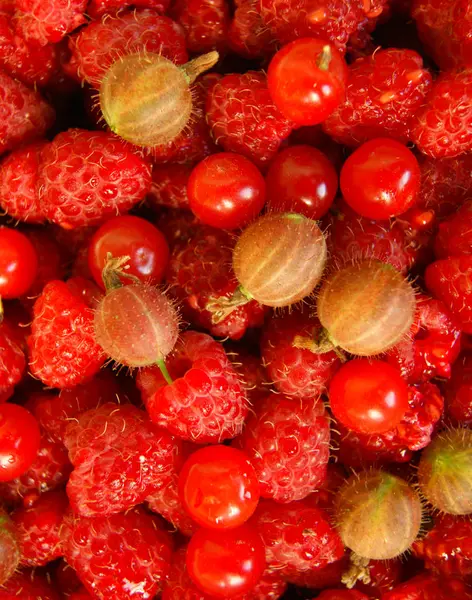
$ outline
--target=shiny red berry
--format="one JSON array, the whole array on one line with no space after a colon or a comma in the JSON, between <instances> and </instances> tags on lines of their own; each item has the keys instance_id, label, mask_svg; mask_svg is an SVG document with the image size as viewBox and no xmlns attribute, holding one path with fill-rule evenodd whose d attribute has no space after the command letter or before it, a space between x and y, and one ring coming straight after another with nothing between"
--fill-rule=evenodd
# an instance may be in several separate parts
<instances>
[{"instance_id":1,"label":"shiny red berry","mask_svg":"<svg viewBox=\"0 0 472 600\"><path fill-rule=\"evenodd\" d=\"M7 403L0 405L0 481L10 481L23 474L30 466L36 457L40 442L40 432L38 423L34 416L24 408L14 404Z\"/></svg>"},{"instance_id":2,"label":"shiny red berry","mask_svg":"<svg viewBox=\"0 0 472 600\"><path fill-rule=\"evenodd\" d=\"M14 229L0 226L0 297L8 299L16 298L25 294L29 289L33 283L37 275L38 265L37 254L32 244L24 234Z\"/></svg>"}]
</instances>

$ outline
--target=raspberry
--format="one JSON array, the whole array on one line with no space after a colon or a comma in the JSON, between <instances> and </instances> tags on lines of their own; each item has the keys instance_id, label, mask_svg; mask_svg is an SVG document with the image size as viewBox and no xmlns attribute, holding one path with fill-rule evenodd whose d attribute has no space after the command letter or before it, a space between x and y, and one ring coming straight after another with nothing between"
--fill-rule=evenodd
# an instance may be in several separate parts
<instances>
[{"instance_id":1,"label":"raspberry","mask_svg":"<svg viewBox=\"0 0 472 600\"><path fill-rule=\"evenodd\" d=\"M237 308L221 321L215 323L214 315L210 309L210 301L220 298L230 298L237 288L238 283L231 267L232 253L236 240L228 232L203 226L199 228L189 243L176 246L171 254L166 281L171 285L171 292L181 305L183 316L192 323L209 330L212 335L237 339L241 338L249 327L256 327L262 324L266 310L254 300Z\"/></svg>"},{"instance_id":2,"label":"raspberry","mask_svg":"<svg viewBox=\"0 0 472 600\"><path fill-rule=\"evenodd\" d=\"M447 578L427 573L423 573L395 587L393 590L382 595L382 600L472 600L472 589L463 582L457 579Z\"/></svg>"},{"instance_id":3,"label":"raspberry","mask_svg":"<svg viewBox=\"0 0 472 600\"><path fill-rule=\"evenodd\" d=\"M251 405L255 405L259 400L263 400L267 396L268 388L268 384L265 371L260 356L248 351L243 344L228 342L225 345L226 352L233 365L246 392L249 401Z\"/></svg>"},{"instance_id":4,"label":"raspberry","mask_svg":"<svg viewBox=\"0 0 472 600\"><path fill-rule=\"evenodd\" d=\"M388 362L399 368L404 378L411 383L419 383L427 381L434 377L449 378L451 374L451 366L458 357L460 350L461 332L458 324L441 301L422 295L417 297L417 315L409 337L402 341L388 353Z\"/></svg>"},{"instance_id":5,"label":"raspberry","mask_svg":"<svg viewBox=\"0 0 472 600\"><path fill-rule=\"evenodd\" d=\"M333 504L338 490L345 481L346 477L346 473L340 464L328 463L325 478L320 484L317 490L311 493L306 499L306 503L310 505L314 505L324 510L329 514L332 512Z\"/></svg>"},{"instance_id":6,"label":"raspberry","mask_svg":"<svg viewBox=\"0 0 472 600\"><path fill-rule=\"evenodd\" d=\"M472 70L466 70L460 71L451 71L442 73L435 82L425 105L416 115L415 120L412 126L411 139L422 153L434 158L453 157L469 152L472 148L472 112L470 98L470 89L472 82Z\"/></svg>"},{"instance_id":7,"label":"raspberry","mask_svg":"<svg viewBox=\"0 0 472 600\"><path fill-rule=\"evenodd\" d=\"M159 54L177 64L184 64L188 58L185 46L185 39L179 26L169 18L160 15L152 10L142 9L124 13L112 18L106 15L101 21L92 22L69 41L69 45L72 56L66 70L80 79L89 82L93 87L98 87L104 75L113 62L125 55L147 52Z\"/></svg>"},{"instance_id":8,"label":"raspberry","mask_svg":"<svg viewBox=\"0 0 472 600\"><path fill-rule=\"evenodd\" d=\"M44 46L49 43L57 43L69 33L87 21L84 16L88 0L16 0L16 6L17 28L26 41L35 41Z\"/></svg>"},{"instance_id":9,"label":"raspberry","mask_svg":"<svg viewBox=\"0 0 472 600\"><path fill-rule=\"evenodd\" d=\"M172 540L157 518L150 515L140 506L121 514L106 516L97 516L93 519L82 516L77 517L70 515L66 518L62 534L64 554L67 561L76 571L89 592L98 600L127 600L132 597L143 599L152 598L159 592L169 570L172 548Z\"/></svg>"},{"instance_id":10,"label":"raspberry","mask_svg":"<svg viewBox=\"0 0 472 600\"><path fill-rule=\"evenodd\" d=\"M189 203L187 195L187 183L193 167L183 164L167 164L165 165L154 165L152 171L152 180L151 187L147 196L148 203L154 208L159 209L163 206L175 209L184 209L189 210Z\"/></svg>"},{"instance_id":11,"label":"raspberry","mask_svg":"<svg viewBox=\"0 0 472 600\"><path fill-rule=\"evenodd\" d=\"M472 256L466 255L461 256L452 257L431 263L427 268L425 274L425 279L426 285L433 296L442 301L459 324L463 332L472 334Z\"/></svg>"},{"instance_id":12,"label":"raspberry","mask_svg":"<svg viewBox=\"0 0 472 600\"><path fill-rule=\"evenodd\" d=\"M38 181L39 199L45 215L48 219L64 228L69 229L99 223L121 212L126 212L143 199L151 184L151 177L148 165L140 158L131 152L124 142L110 133L72 129L56 136L53 142L43 149Z\"/></svg>"},{"instance_id":13,"label":"raspberry","mask_svg":"<svg viewBox=\"0 0 472 600\"><path fill-rule=\"evenodd\" d=\"M340 559L344 553L344 547L338 535L329 523L327 514L318 508L312 507L300 501L284 505L267 500L260 502L252 521L262 538L266 548L266 557L268 566L274 569L284 577L289 577L294 574L312 571Z\"/></svg>"},{"instance_id":14,"label":"raspberry","mask_svg":"<svg viewBox=\"0 0 472 600\"><path fill-rule=\"evenodd\" d=\"M450 380L445 384L444 389L446 405L446 413L451 420L461 425L472 425L472 354L468 353L463 355L453 366Z\"/></svg>"},{"instance_id":15,"label":"raspberry","mask_svg":"<svg viewBox=\"0 0 472 600\"><path fill-rule=\"evenodd\" d=\"M60 600L60 596L53 588L44 575L40 575L37 571L33 570L29 571L21 571L12 576L0 590L0 600L15 600L20 597L23 600Z\"/></svg>"},{"instance_id":16,"label":"raspberry","mask_svg":"<svg viewBox=\"0 0 472 600\"><path fill-rule=\"evenodd\" d=\"M283 141L290 134L292 127L291 123L286 119L282 115L272 102L268 89L266 76L262 72L249 71L244 74L230 74L225 76L215 84L209 94L207 102L207 118L215 141L227 151L241 154L252 160L258 166L263 167L274 157Z\"/></svg>"},{"instance_id":17,"label":"raspberry","mask_svg":"<svg viewBox=\"0 0 472 600\"><path fill-rule=\"evenodd\" d=\"M53 580L57 590L65 596L68 597L74 592L78 592L84 589L80 580L75 570L67 564L67 563L64 559L60 559L57 563L53 575Z\"/></svg>"},{"instance_id":18,"label":"raspberry","mask_svg":"<svg viewBox=\"0 0 472 600\"><path fill-rule=\"evenodd\" d=\"M355 590L324 590L318 597L319 600L368 600L368 596L359 591Z\"/></svg>"},{"instance_id":19,"label":"raspberry","mask_svg":"<svg viewBox=\"0 0 472 600\"><path fill-rule=\"evenodd\" d=\"M472 202L467 202L457 210L457 212L444 222L440 223L438 232L435 241L435 253L438 258L446 258L450 256L459 256L463 254L472 254Z\"/></svg>"},{"instance_id":20,"label":"raspberry","mask_svg":"<svg viewBox=\"0 0 472 600\"><path fill-rule=\"evenodd\" d=\"M187 49L193 53L204 53L215 49L220 51L225 49L229 22L229 8L226 0L176 0L173 4L171 11L171 15L183 28L185 32Z\"/></svg>"},{"instance_id":21,"label":"raspberry","mask_svg":"<svg viewBox=\"0 0 472 600\"><path fill-rule=\"evenodd\" d=\"M175 460L179 449L172 437L152 424L147 417L146 413L131 405L118 406L112 403L107 403L96 409L89 410L70 423L66 431L65 442L74 470L69 479L67 491L73 510L84 516L110 515L127 509L141 502L154 491L166 485L171 478Z\"/></svg>"},{"instance_id":22,"label":"raspberry","mask_svg":"<svg viewBox=\"0 0 472 600\"><path fill-rule=\"evenodd\" d=\"M18 533L13 523L7 514L3 509L0 509L0 553L2 557L2 561L0 567L0 586L4 584L15 572L18 567L21 556L18 539Z\"/></svg>"},{"instance_id":23,"label":"raspberry","mask_svg":"<svg viewBox=\"0 0 472 600\"><path fill-rule=\"evenodd\" d=\"M39 200L37 184L42 149L46 146L48 142L38 141L14 151L3 160L0 166L0 203L3 210L15 219L31 223L42 223L45 219Z\"/></svg>"},{"instance_id":24,"label":"raspberry","mask_svg":"<svg viewBox=\"0 0 472 600\"><path fill-rule=\"evenodd\" d=\"M323 124L323 128L336 142L355 147L366 141L379 137L388 137L403 142L408 141L412 124L412 120L425 101L426 96L430 91L432 80L430 73L423 68L422 58L415 51L392 48L376 51L370 56L359 58L349 67L349 75L346 93L346 99Z\"/></svg>"},{"instance_id":25,"label":"raspberry","mask_svg":"<svg viewBox=\"0 0 472 600\"><path fill-rule=\"evenodd\" d=\"M30 367L34 375L47 385L60 388L71 387L79 384L96 373L105 359L101 349L95 341L92 311L68 289L66 282L52 281L47 284L34 306L34 315L31 332L28 342L30 357Z\"/></svg>"},{"instance_id":26,"label":"raspberry","mask_svg":"<svg viewBox=\"0 0 472 600\"><path fill-rule=\"evenodd\" d=\"M91 17L95 19L107 13L113 14L131 5L138 8L148 8L153 9L158 12L164 14L168 8L169 0L90 0L87 9L87 14Z\"/></svg>"},{"instance_id":27,"label":"raspberry","mask_svg":"<svg viewBox=\"0 0 472 600\"><path fill-rule=\"evenodd\" d=\"M0 323L0 390L13 387L19 383L23 377L26 366L26 361L25 354L23 350L21 342L12 325L6 320Z\"/></svg>"},{"instance_id":28,"label":"raspberry","mask_svg":"<svg viewBox=\"0 0 472 600\"><path fill-rule=\"evenodd\" d=\"M52 107L35 91L30 89L23 84L0 70L0 153L10 150L23 143L42 137L54 122L55 113Z\"/></svg>"},{"instance_id":29,"label":"raspberry","mask_svg":"<svg viewBox=\"0 0 472 600\"><path fill-rule=\"evenodd\" d=\"M37 228L27 230L27 235L35 250L38 258L38 269L36 277L26 297L22 299L23 305L32 312L34 302L38 296L42 293L44 287L48 282L61 279L65 276L66 272L67 261L63 255L60 247L55 239L54 232L45 228Z\"/></svg>"},{"instance_id":30,"label":"raspberry","mask_svg":"<svg viewBox=\"0 0 472 600\"><path fill-rule=\"evenodd\" d=\"M12 514L12 520L17 528L21 550L21 564L25 566L36 567L44 565L62 556L60 533L65 513L68 506L67 495L62 491L52 491L41 495L32 507L21 507Z\"/></svg>"},{"instance_id":31,"label":"raspberry","mask_svg":"<svg viewBox=\"0 0 472 600\"><path fill-rule=\"evenodd\" d=\"M166 428L172 434L187 440L199 443L217 443L240 435L248 409L248 405L246 395L237 375L226 355L222 346L208 335L191 331L182 334L176 348L166 361L166 365L174 382L168 385L155 368L145 369L138 374L138 386L141 390L144 402L151 418L157 424ZM143 379L149 371L156 376L150 388L145 389Z\"/></svg>"},{"instance_id":32,"label":"raspberry","mask_svg":"<svg viewBox=\"0 0 472 600\"><path fill-rule=\"evenodd\" d=\"M434 525L424 538L416 542L413 547L414 554L425 561L425 567L445 576L458 576L462 578L469 578L472 574L472 523L469 518L443 514L435 518Z\"/></svg>"},{"instance_id":33,"label":"raspberry","mask_svg":"<svg viewBox=\"0 0 472 600\"><path fill-rule=\"evenodd\" d=\"M277 49L277 43L271 31L264 24L260 12L259 4L257 0L236 0L236 8L228 32L228 43L232 51L247 58L258 58L273 55Z\"/></svg>"},{"instance_id":34,"label":"raspberry","mask_svg":"<svg viewBox=\"0 0 472 600\"><path fill-rule=\"evenodd\" d=\"M323 567L315 568L308 571L294 571L287 574L287 581L298 586L311 589L322 589L341 586L342 575L346 569L349 562L347 554L341 558L330 563Z\"/></svg>"},{"instance_id":35,"label":"raspberry","mask_svg":"<svg viewBox=\"0 0 472 600\"><path fill-rule=\"evenodd\" d=\"M201 224L195 215L189 211L174 209L169 209L161 214L156 224L158 228L164 235L171 250L179 245L188 243L190 239L194 237L200 230Z\"/></svg>"},{"instance_id":36,"label":"raspberry","mask_svg":"<svg viewBox=\"0 0 472 600\"><path fill-rule=\"evenodd\" d=\"M369 597L378 597L394 588L403 578L403 566L400 558L386 561L381 561L371 560L362 570L361 578L355 582L354 589L369 595ZM346 584L346 576L342 579ZM359 569L354 564L354 570ZM351 574L347 571L347 578ZM347 582L348 587L350 587L350 582Z\"/></svg>"},{"instance_id":37,"label":"raspberry","mask_svg":"<svg viewBox=\"0 0 472 600\"><path fill-rule=\"evenodd\" d=\"M303 499L321 484L326 476L326 469L329 457L329 446L330 438L329 425L323 404L315 399L300 401L279 395L270 394L255 407L255 413L250 416L242 434L235 442L250 458L259 478L262 496L286 503Z\"/></svg>"}]
</instances>

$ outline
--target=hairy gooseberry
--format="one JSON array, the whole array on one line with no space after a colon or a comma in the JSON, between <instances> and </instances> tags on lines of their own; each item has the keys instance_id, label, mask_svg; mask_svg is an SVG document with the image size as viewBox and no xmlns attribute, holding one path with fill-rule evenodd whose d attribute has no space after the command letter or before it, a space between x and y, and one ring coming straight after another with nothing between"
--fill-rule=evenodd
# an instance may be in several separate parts
<instances>
[{"instance_id":1,"label":"hairy gooseberry","mask_svg":"<svg viewBox=\"0 0 472 600\"><path fill-rule=\"evenodd\" d=\"M4 510L0 508L0 585L3 585L15 572L19 565L21 554L20 546L18 538L18 533L12 521Z\"/></svg>"},{"instance_id":2,"label":"hairy gooseberry","mask_svg":"<svg viewBox=\"0 0 472 600\"><path fill-rule=\"evenodd\" d=\"M113 132L128 141L139 146L151 147L168 143L175 139L183 130L190 121L193 107L191 85L200 74L215 65L219 57L216 50L196 58L182 66L177 66L171 61L156 53L148 53L130 54L114 62L105 74L101 83L99 97L101 110L106 121Z\"/></svg>"},{"instance_id":3,"label":"hairy gooseberry","mask_svg":"<svg viewBox=\"0 0 472 600\"><path fill-rule=\"evenodd\" d=\"M416 304L414 289L408 280L391 265L373 259L347 265L331 273L324 282L317 298L317 313L332 345L339 347L355 355L370 356L384 352L398 343L409 330L413 322Z\"/></svg>"},{"instance_id":4,"label":"hairy gooseberry","mask_svg":"<svg viewBox=\"0 0 472 600\"><path fill-rule=\"evenodd\" d=\"M374 470L353 476L338 490L334 508L338 532L345 545L358 555L366 559L387 560L396 557L410 548L419 533L422 519L422 506L418 494L403 480L389 473L378 470Z\"/></svg>"},{"instance_id":5,"label":"hairy gooseberry","mask_svg":"<svg viewBox=\"0 0 472 600\"><path fill-rule=\"evenodd\" d=\"M441 432L422 453L418 473L418 480L421 491L434 508L449 514L464 515L472 513L472 431L465 428L458 428Z\"/></svg>"}]
</instances>

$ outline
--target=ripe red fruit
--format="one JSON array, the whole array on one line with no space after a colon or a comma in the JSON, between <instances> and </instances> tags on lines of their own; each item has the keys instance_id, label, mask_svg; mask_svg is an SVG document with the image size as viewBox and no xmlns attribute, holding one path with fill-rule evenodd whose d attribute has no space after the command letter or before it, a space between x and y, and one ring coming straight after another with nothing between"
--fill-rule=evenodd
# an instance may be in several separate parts
<instances>
[{"instance_id":1,"label":"ripe red fruit","mask_svg":"<svg viewBox=\"0 0 472 600\"><path fill-rule=\"evenodd\" d=\"M25 372L26 364L24 341L21 336L18 336L17 332L11 322L4 319L0 324L0 396L8 390L13 390L13 387L21 381Z\"/></svg>"},{"instance_id":2,"label":"ripe red fruit","mask_svg":"<svg viewBox=\"0 0 472 600\"><path fill-rule=\"evenodd\" d=\"M257 584L265 569L264 547L261 539L256 530L245 524L237 528L222 533L216 530L200 529L192 537L187 548L186 566L190 577L198 588L206 594L219 598L232 598L239 594L249 592Z\"/></svg>"},{"instance_id":3,"label":"ripe red fruit","mask_svg":"<svg viewBox=\"0 0 472 600\"><path fill-rule=\"evenodd\" d=\"M185 462L179 475L179 492L184 507L196 522L203 527L220 530L232 529L241 525L248 520L255 510L259 499L260 492L258 479L255 471L247 455L239 450L221 445L205 447L194 452Z\"/></svg>"},{"instance_id":4,"label":"ripe red fruit","mask_svg":"<svg viewBox=\"0 0 472 600\"><path fill-rule=\"evenodd\" d=\"M357 590L344 590L324 590L317 596L318 600L367 600L370 598L363 593Z\"/></svg>"},{"instance_id":5,"label":"ripe red fruit","mask_svg":"<svg viewBox=\"0 0 472 600\"><path fill-rule=\"evenodd\" d=\"M341 169L340 184L344 199L357 212L362 216L372 219L383 220L403 213L415 203L420 184L420 170L417 159L409 149L397 141L385 138L378 138L368 141L350 155Z\"/></svg>"},{"instance_id":6,"label":"ripe red fruit","mask_svg":"<svg viewBox=\"0 0 472 600\"><path fill-rule=\"evenodd\" d=\"M50 0L16 0L17 27L26 40L36 42L43 46L49 43L56 43L79 26L86 22L85 13L88 0L69 0L65 4Z\"/></svg>"},{"instance_id":7,"label":"ripe red fruit","mask_svg":"<svg viewBox=\"0 0 472 600\"><path fill-rule=\"evenodd\" d=\"M115 257L122 256L129 256L125 273L137 277L142 283L153 284L159 283L163 277L169 258L169 251L167 243L162 233L153 225L144 219L133 216L121 216L110 219L99 228L92 238L88 252L88 263L94 279L101 288L105 289L102 274L109 254ZM123 284L129 283L130 279L120 279Z\"/></svg>"},{"instance_id":8,"label":"ripe red fruit","mask_svg":"<svg viewBox=\"0 0 472 600\"><path fill-rule=\"evenodd\" d=\"M465 352L453 366L450 380L445 384L444 388L446 404L446 412L449 418L455 423L459 425L468 425L472 424L472 354Z\"/></svg>"},{"instance_id":9,"label":"ripe red fruit","mask_svg":"<svg viewBox=\"0 0 472 600\"><path fill-rule=\"evenodd\" d=\"M18 534L13 523L6 512L2 508L0 511L0 555L2 559L0 563L0 586L2 586L15 572L19 565L20 558L21 554L18 542Z\"/></svg>"},{"instance_id":10,"label":"ripe red fruit","mask_svg":"<svg viewBox=\"0 0 472 600\"><path fill-rule=\"evenodd\" d=\"M348 428L363 433L382 433L394 428L398 425L408 409L408 388L399 371L385 362L378 360L355 359L341 366L331 381L329 388L329 394L330 406L335 418Z\"/></svg>"},{"instance_id":11,"label":"ripe red fruit","mask_svg":"<svg viewBox=\"0 0 472 600\"><path fill-rule=\"evenodd\" d=\"M0 600L17 600L18 597L22 600L60 600L60 596L49 582L46 577L35 570L29 570L25 571L21 571L13 575L0 589Z\"/></svg>"},{"instance_id":12,"label":"ripe red fruit","mask_svg":"<svg viewBox=\"0 0 472 600\"><path fill-rule=\"evenodd\" d=\"M267 79L270 94L275 104L286 118L292 121L298 126L315 125L324 121L334 110L344 98L345 88L347 77L347 68L344 58L334 45L322 39L313 38L296 39L278 51L272 59L268 71Z\"/></svg>"},{"instance_id":13,"label":"ripe red fruit","mask_svg":"<svg viewBox=\"0 0 472 600\"><path fill-rule=\"evenodd\" d=\"M17 298L27 293L36 278L38 267L38 260L36 252L32 244L29 240L27 236L17 230L5 227L0 227L0 245L1 249L0 258L0 298L7 299Z\"/></svg>"},{"instance_id":14,"label":"ripe red fruit","mask_svg":"<svg viewBox=\"0 0 472 600\"><path fill-rule=\"evenodd\" d=\"M0 405L0 481L10 481L23 474L31 465L36 457L40 443L40 432L38 423L34 416L23 407L8 403Z\"/></svg>"},{"instance_id":15,"label":"ripe red fruit","mask_svg":"<svg viewBox=\"0 0 472 600\"><path fill-rule=\"evenodd\" d=\"M212 50L225 50L227 43L227 34L230 18L227 0L178 0L172 3L170 14L184 29L186 36L186 45L189 52L196 53L203 53Z\"/></svg>"},{"instance_id":16,"label":"ripe red fruit","mask_svg":"<svg viewBox=\"0 0 472 600\"><path fill-rule=\"evenodd\" d=\"M193 169L189 164L167 164L163 165L155 164L152 169L152 180L151 187L146 198L148 204L157 211L161 211L163 206L174 209L180 209L184 210L189 208L189 204L187 194L187 188L188 180Z\"/></svg>"},{"instance_id":17,"label":"ripe red fruit","mask_svg":"<svg viewBox=\"0 0 472 600\"><path fill-rule=\"evenodd\" d=\"M449 256L459 256L463 254L472 254L472 202L465 202L451 217L439 224L439 228L435 240L435 253L438 258L445 258Z\"/></svg>"},{"instance_id":18,"label":"ripe red fruit","mask_svg":"<svg viewBox=\"0 0 472 600\"><path fill-rule=\"evenodd\" d=\"M246 157L233 153L226 152L211 155L198 164L191 173L188 183L187 192L191 209L201 222L217 228L228 229L235 229L245 226L255 218L263 208L265 200L265 182L258 169Z\"/></svg>"},{"instance_id":19,"label":"ripe red fruit","mask_svg":"<svg viewBox=\"0 0 472 600\"><path fill-rule=\"evenodd\" d=\"M397 586L391 591L385 592L382 596L382 600L472 600L472 588L460 579L441 576L425 571L403 583Z\"/></svg>"},{"instance_id":20,"label":"ripe red fruit","mask_svg":"<svg viewBox=\"0 0 472 600\"><path fill-rule=\"evenodd\" d=\"M333 201L338 187L338 179L336 171L333 165L322 151L307 145L296 145L285 149L276 155L269 168L266 178L268 210L300 213L311 219L319 219L327 212Z\"/></svg>"},{"instance_id":21,"label":"ripe red fruit","mask_svg":"<svg viewBox=\"0 0 472 600\"><path fill-rule=\"evenodd\" d=\"M246 58L258 58L269 57L273 55L277 49L277 43L272 33L264 24L261 17L259 3L257 0L236 0L235 4L236 8L228 32L228 44L232 51Z\"/></svg>"}]
</instances>

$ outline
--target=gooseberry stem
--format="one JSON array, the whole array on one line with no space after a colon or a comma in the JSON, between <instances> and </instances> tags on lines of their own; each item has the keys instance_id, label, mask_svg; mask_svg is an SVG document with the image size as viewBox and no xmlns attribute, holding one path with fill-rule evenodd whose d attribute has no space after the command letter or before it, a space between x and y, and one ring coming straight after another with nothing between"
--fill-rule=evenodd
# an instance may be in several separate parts
<instances>
[{"instance_id":1,"label":"gooseberry stem","mask_svg":"<svg viewBox=\"0 0 472 600\"><path fill-rule=\"evenodd\" d=\"M164 360L163 359L156 361L156 364L160 370L164 378L169 385L173 385L173 381L170 375Z\"/></svg>"},{"instance_id":2,"label":"gooseberry stem","mask_svg":"<svg viewBox=\"0 0 472 600\"><path fill-rule=\"evenodd\" d=\"M217 51L212 51L208 53L197 57L182 66L182 70L183 70L188 79L189 84L193 83L199 75L213 67L217 63L219 59L219 55Z\"/></svg>"},{"instance_id":3,"label":"gooseberry stem","mask_svg":"<svg viewBox=\"0 0 472 600\"><path fill-rule=\"evenodd\" d=\"M120 277L125 277L137 283L141 282L136 276L126 273L125 270L129 266L125 264L130 260L130 256L113 257L111 253L107 253L106 262L102 272L102 279L107 293L115 289L117 289L123 286L123 284Z\"/></svg>"},{"instance_id":4,"label":"gooseberry stem","mask_svg":"<svg viewBox=\"0 0 472 600\"><path fill-rule=\"evenodd\" d=\"M296 335L291 346L301 349L306 349L315 354L322 354L333 351L343 363L347 361L347 358L340 348L330 339L329 334L326 329L323 328L318 335L313 337Z\"/></svg>"},{"instance_id":5,"label":"gooseberry stem","mask_svg":"<svg viewBox=\"0 0 472 600\"><path fill-rule=\"evenodd\" d=\"M254 298L240 285L236 289L231 297L228 298L224 297L220 297L210 298L205 308L212 313L212 323L217 324L222 321L238 307L247 304Z\"/></svg>"}]
</instances>

